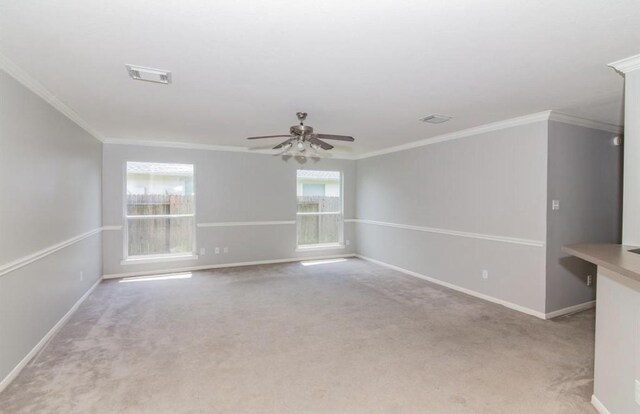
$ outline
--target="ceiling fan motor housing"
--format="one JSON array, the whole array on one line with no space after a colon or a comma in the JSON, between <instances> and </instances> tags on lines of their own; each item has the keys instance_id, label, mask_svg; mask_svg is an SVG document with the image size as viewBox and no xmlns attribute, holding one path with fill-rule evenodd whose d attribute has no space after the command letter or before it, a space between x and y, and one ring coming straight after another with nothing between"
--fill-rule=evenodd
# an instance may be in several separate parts
<instances>
[{"instance_id":1,"label":"ceiling fan motor housing","mask_svg":"<svg viewBox=\"0 0 640 414\"><path fill-rule=\"evenodd\" d=\"M290 132L292 135L300 137L304 137L313 133L313 129L311 126L301 125L295 125L290 127Z\"/></svg>"}]
</instances>

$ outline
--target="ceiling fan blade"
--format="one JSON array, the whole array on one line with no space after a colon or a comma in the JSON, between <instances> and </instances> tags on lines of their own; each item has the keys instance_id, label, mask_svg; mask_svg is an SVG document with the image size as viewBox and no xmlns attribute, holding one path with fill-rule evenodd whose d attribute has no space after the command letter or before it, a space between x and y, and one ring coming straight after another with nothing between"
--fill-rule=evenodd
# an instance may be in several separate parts
<instances>
[{"instance_id":1,"label":"ceiling fan blade","mask_svg":"<svg viewBox=\"0 0 640 414\"><path fill-rule=\"evenodd\" d=\"M337 135L327 134L313 134L318 138L334 140L346 141L350 142L354 142L354 138L350 136Z\"/></svg>"},{"instance_id":2,"label":"ceiling fan blade","mask_svg":"<svg viewBox=\"0 0 640 414\"><path fill-rule=\"evenodd\" d=\"M282 148L290 143L293 139L291 138L279 144L272 148L274 149L278 149Z\"/></svg>"},{"instance_id":3,"label":"ceiling fan blade","mask_svg":"<svg viewBox=\"0 0 640 414\"><path fill-rule=\"evenodd\" d=\"M272 148L272 144L268 145L264 145L248 147L247 149L250 151L262 151L271 150Z\"/></svg>"},{"instance_id":4,"label":"ceiling fan blade","mask_svg":"<svg viewBox=\"0 0 640 414\"><path fill-rule=\"evenodd\" d=\"M309 140L310 143L315 144L321 147L322 149L327 150L334 148L334 146L319 139L314 137L311 137Z\"/></svg>"},{"instance_id":5,"label":"ceiling fan blade","mask_svg":"<svg viewBox=\"0 0 640 414\"><path fill-rule=\"evenodd\" d=\"M290 135L269 135L265 136L260 136L248 137L247 139L251 140L254 139L274 138L283 137L290 137Z\"/></svg>"}]
</instances>

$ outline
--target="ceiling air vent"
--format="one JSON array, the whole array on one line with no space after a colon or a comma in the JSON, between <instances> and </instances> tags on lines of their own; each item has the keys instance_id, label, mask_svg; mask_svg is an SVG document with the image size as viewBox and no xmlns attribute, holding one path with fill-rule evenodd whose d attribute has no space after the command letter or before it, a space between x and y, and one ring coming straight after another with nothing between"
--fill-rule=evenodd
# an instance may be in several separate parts
<instances>
[{"instance_id":1,"label":"ceiling air vent","mask_svg":"<svg viewBox=\"0 0 640 414\"><path fill-rule=\"evenodd\" d=\"M431 114L420 119L422 122L434 124L438 124L443 123L453 118L449 116L435 114Z\"/></svg>"},{"instance_id":2,"label":"ceiling air vent","mask_svg":"<svg viewBox=\"0 0 640 414\"><path fill-rule=\"evenodd\" d=\"M171 83L171 72L164 70L160 69L150 68L133 65L125 65L127 70L129 74L132 79L137 80L152 82L158 83L167 84Z\"/></svg>"}]
</instances>

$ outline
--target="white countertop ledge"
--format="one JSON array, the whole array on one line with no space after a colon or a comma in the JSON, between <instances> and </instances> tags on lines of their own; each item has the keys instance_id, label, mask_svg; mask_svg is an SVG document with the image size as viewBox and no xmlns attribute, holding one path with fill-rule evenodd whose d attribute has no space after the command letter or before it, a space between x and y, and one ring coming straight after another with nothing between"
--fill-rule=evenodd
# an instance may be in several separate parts
<instances>
[{"instance_id":1,"label":"white countertop ledge","mask_svg":"<svg viewBox=\"0 0 640 414\"><path fill-rule=\"evenodd\" d=\"M636 283L640 283L640 254L634 253L628 251L638 248L634 246L628 246L616 244L575 244L562 247L564 252L595 264L598 266L619 274L627 278Z\"/></svg>"}]
</instances>

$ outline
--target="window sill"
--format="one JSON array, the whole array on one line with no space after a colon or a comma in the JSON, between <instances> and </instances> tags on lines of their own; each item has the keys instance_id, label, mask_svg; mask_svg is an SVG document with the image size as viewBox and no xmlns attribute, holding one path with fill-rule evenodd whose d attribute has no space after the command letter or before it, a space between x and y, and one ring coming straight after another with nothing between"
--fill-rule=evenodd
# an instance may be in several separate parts
<instances>
[{"instance_id":1,"label":"window sill","mask_svg":"<svg viewBox=\"0 0 640 414\"><path fill-rule=\"evenodd\" d=\"M140 257L123 259L121 262L121 265L131 265L140 264L157 263L178 261L189 260L194 260L198 259L198 255L190 254L185 255L163 256Z\"/></svg>"},{"instance_id":2,"label":"window sill","mask_svg":"<svg viewBox=\"0 0 640 414\"><path fill-rule=\"evenodd\" d=\"M343 244L320 244L320 245L298 246L295 251L298 252L310 251L325 250L329 250L344 249L346 246Z\"/></svg>"}]
</instances>

